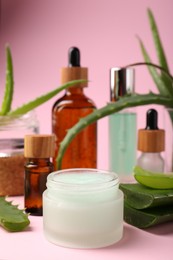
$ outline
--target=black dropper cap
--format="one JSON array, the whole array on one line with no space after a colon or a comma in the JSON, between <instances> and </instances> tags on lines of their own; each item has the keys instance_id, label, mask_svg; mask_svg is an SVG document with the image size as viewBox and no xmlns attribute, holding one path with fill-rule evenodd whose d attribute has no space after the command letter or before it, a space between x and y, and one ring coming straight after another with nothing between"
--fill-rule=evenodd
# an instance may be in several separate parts
<instances>
[{"instance_id":1,"label":"black dropper cap","mask_svg":"<svg viewBox=\"0 0 173 260\"><path fill-rule=\"evenodd\" d=\"M158 124L157 126L158 122L158 114L156 110L154 109L150 109L147 111L146 120L146 128L144 129L149 130L158 130Z\"/></svg>"},{"instance_id":2,"label":"black dropper cap","mask_svg":"<svg viewBox=\"0 0 173 260\"><path fill-rule=\"evenodd\" d=\"M69 49L68 56L68 66L71 67L80 67L80 50L76 47L72 47Z\"/></svg>"},{"instance_id":3,"label":"black dropper cap","mask_svg":"<svg viewBox=\"0 0 173 260\"><path fill-rule=\"evenodd\" d=\"M157 123L158 119L158 114L156 110L154 109L150 109L147 111L146 118L146 124L147 124L145 129L139 129L138 132L138 150L143 152L152 153L156 153L164 151L165 147L165 131L162 129L158 129Z\"/></svg>"},{"instance_id":4,"label":"black dropper cap","mask_svg":"<svg viewBox=\"0 0 173 260\"><path fill-rule=\"evenodd\" d=\"M76 47L70 47L68 51L68 67L63 67L61 70L61 83L64 84L65 84L70 81L84 79L88 80L88 69L85 67L81 67L80 64L80 50ZM88 87L87 82L81 82L76 85L76 87Z\"/></svg>"}]
</instances>

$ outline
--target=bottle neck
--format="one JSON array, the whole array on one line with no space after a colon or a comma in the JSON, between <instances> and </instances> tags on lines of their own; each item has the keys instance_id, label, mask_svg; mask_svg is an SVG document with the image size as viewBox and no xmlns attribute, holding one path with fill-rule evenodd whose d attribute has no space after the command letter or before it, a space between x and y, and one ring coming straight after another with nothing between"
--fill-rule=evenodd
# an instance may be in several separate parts
<instances>
[{"instance_id":1,"label":"bottle neck","mask_svg":"<svg viewBox=\"0 0 173 260\"><path fill-rule=\"evenodd\" d=\"M46 166L50 164L51 163L50 158L26 158L27 165L28 164L37 165L42 166Z\"/></svg>"},{"instance_id":2,"label":"bottle neck","mask_svg":"<svg viewBox=\"0 0 173 260\"><path fill-rule=\"evenodd\" d=\"M78 95L82 95L83 93L83 87L72 87L67 89L66 90L66 94L69 95L74 94Z\"/></svg>"},{"instance_id":3,"label":"bottle neck","mask_svg":"<svg viewBox=\"0 0 173 260\"><path fill-rule=\"evenodd\" d=\"M150 156L157 157L159 155L161 155L161 152L142 152L140 153L146 156Z\"/></svg>"}]
</instances>

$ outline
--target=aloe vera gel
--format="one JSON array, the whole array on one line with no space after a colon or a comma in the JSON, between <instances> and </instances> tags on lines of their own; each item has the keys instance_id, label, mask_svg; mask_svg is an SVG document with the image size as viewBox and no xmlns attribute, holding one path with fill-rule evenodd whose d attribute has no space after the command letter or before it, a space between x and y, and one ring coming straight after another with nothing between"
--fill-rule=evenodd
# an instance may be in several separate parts
<instances>
[{"instance_id":1,"label":"aloe vera gel","mask_svg":"<svg viewBox=\"0 0 173 260\"><path fill-rule=\"evenodd\" d=\"M43 195L43 214L44 232L47 239L51 242L60 246L75 248L98 248L112 245L121 239L123 235L123 194L119 189L119 180L116 174L111 172L107 172L95 169L68 169L65 170L54 172L49 175L47 181L47 189Z\"/></svg>"}]
</instances>

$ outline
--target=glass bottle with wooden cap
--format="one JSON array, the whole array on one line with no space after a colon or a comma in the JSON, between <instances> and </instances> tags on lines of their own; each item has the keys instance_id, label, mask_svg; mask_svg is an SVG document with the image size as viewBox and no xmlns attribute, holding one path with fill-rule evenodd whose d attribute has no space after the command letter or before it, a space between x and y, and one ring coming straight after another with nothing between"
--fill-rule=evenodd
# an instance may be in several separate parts
<instances>
[{"instance_id":1,"label":"glass bottle with wooden cap","mask_svg":"<svg viewBox=\"0 0 173 260\"><path fill-rule=\"evenodd\" d=\"M32 215L36 215L41 216L42 214L42 194L46 188L46 183L48 174L54 171L53 163L51 161L51 157L53 157L55 152L55 135L26 135L24 142L24 155L26 159L25 168L25 196L24 201L26 212Z\"/></svg>"},{"instance_id":2,"label":"glass bottle with wooden cap","mask_svg":"<svg viewBox=\"0 0 173 260\"><path fill-rule=\"evenodd\" d=\"M53 106L52 111L52 131L56 136L56 151L54 159L54 165L56 169L56 158L58 154L60 142L61 142L67 133L70 128L79 121L79 119L93 112L96 107L93 101L84 94L84 88L87 87L87 81L73 86L67 89L64 96L58 99ZM73 168L97 168L97 123L94 123L88 126L77 135L68 147L63 157L62 164L62 169ZM62 68L61 75L61 83L64 84L70 81L80 79L88 79L88 69L80 66L80 53L79 48L73 47L69 49L69 62L68 67Z\"/></svg>"},{"instance_id":3,"label":"glass bottle with wooden cap","mask_svg":"<svg viewBox=\"0 0 173 260\"><path fill-rule=\"evenodd\" d=\"M144 129L139 129L138 134L138 150L142 152L139 158L138 159L137 164L146 170L156 172L163 172L164 170L164 160L161 155L161 152L164 151L165 147L165 132L163 129L159 129L157 124L158 118L158 114L156 110L154 109L149 109L147 112L147 117L146 122L147 120L146 128Z\"/></svg>"}]
</instances>

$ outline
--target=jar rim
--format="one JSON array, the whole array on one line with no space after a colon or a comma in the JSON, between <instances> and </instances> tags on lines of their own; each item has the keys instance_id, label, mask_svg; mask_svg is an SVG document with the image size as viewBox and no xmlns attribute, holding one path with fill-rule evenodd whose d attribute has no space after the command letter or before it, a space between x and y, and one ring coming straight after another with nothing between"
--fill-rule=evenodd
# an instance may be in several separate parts
<instances>
[{"instance_id":1,"label":"jar rim","mask_svg":"<svg viewBox=\"0 0 173 260\"><path fill-rule=\"evenodd\" d=\"M4 138L6 139L0 139L0 150L5 149L11 148L14 149L23 149L24 147L24 138L8 138L10 139Z\"/></svg>"},{"instance_id":2,"label":"jar rim","mask_svg":"<svg viewBox=\"0 0 173 260\"><path fill-rule=\"evenodd\" d=\"M88 168L74 168L72 169L67 169L53 172L48 175L47 180L47 186L48 190L50 188L54 190L61 189L61 190L76 191L86 192L89 191L101 190L116 186L118 187L119 183L119 179L117 174L113 172L104 170Z\"/></svg>"}]
</instances>

